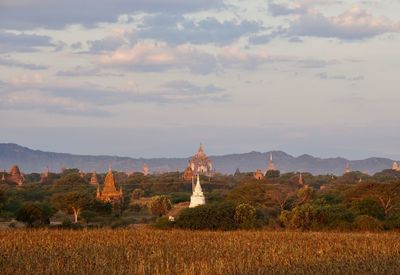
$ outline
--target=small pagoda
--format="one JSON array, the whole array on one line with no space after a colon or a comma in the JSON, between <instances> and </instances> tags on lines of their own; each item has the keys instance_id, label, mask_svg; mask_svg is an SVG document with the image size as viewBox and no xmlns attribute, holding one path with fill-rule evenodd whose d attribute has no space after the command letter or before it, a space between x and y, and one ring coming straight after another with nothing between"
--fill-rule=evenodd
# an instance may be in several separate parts
<instances>
[{"instance_id":1,"label":"small pagoda","mask_svg":"<svg viewBox=\"0 0 400 275\"><path fill-rule=\"evenodd\" d=\"M205 203L205 198L201 187L199 174L197 174L197 181L195 186L193 190L193 193L190 199L190 203L189 208L193 208L200 205L204 205Z\"/></svg>"},{"instance_id":2,"label":"small pagoda","mask_svg":"<svg viewBox=\"0 0 400 275\"><path fill-rule=\"evenodd\" d=\"M20 171L19 167L16 165L14 165L10 170L9 177L8 175L7 180L13 182L19 186L23 184L24 178L23 174Z\"/></svg>"},{"instance_id":3,"label":"small pagoda","mask_svg":"<svg viewBox=\"0 0 400 275\"><path fill-rule=\"evenodd\" d=\"M97 175L96 170L93 170L90 181L90 184L93 185L97 186L99 185L98 180L98 179Z\"/></svg>"},{"instance_id":4,"label":"small pagoda","mask_svg":"<svg viewBox=\"0 0 400 275\"><path fill-rule=\"evenodd\" d=\"M277 171L278 169L276 165L274 164L272 154L271 152L269 159L269 160L265 173L266 176L268 172L271 171Z\"/></svg>"},{"instance_id":5,"label":"small pagoda","mask_svg":"<svg viewBox=\"0 0 400 275\"><path fill-rule=\"evenodd\" d=\"M99 185L97 189L97 194L96 198L104 202L109 202L115 204L121 204L123 201L123 194L122 187L120 187L119 191L117 191L113 174L111 167L110 167L108 172L105 178L103 189L101 192Z\"/></svg>"}]
</instances>

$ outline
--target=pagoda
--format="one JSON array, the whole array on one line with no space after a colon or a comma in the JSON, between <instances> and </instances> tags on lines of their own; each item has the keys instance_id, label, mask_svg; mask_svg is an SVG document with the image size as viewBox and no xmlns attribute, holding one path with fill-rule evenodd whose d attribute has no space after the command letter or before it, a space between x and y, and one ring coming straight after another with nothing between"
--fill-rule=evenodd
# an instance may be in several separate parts
<instances>
[{"instance_id":1,"label":"pagoda","mask_svg":"<svg viewBox=\"0 0 400 275\"><path fill-rule=\"evenodd\" d=\"M190 172L189 170L191 170L193 175L201 174L202 175L211 176L212 174L212 163L210 159L208 158L203 149L202 144L200 144L199 148L196 154L189 160L187 169L185 171L186 176L186 180L189 180L189 176Z\"/></svg>"},{"instance_id":2,"label":"pagoda","mask_svg":"<svg viewBox=\"0 0 400 275\"><path fill-rule=\"evenodd\" d=\"M344 171L344 174L350 173L352 171L350 167L350 165L351 164L347 163Z\"/></svg>"},{"instance_id":3,"label":"pagoda","mask_svg":"<svg viewBox=\"0 0 400 275\"><path fill-rule=\"evenodd\" d=\"M103 189L101 192L99 185L97 189L97 194L96 198L104 202L110 202L114 204L118 204L123 202L123 194L122 187L120 187L119 191L117 191L114 178L111 167L110 167L108 172L105 178Z\"/></svg>"},{"instance_id":4,"label":"pagoda","mask_svg":"<svg viewBox=\"0 0 400 275\"><path fill-rule=\"evenodd\" d=\"M47 166L43 173L41 175L40 183L43 183L48 179L50 171L48 166Z\"/></svg>"},{"instance_id":5,"label":"pagoda","mask_svg":"<svg viewBox=\"0 0 400 275\"><path fill-rule=\"evenodd\" d=\"M304 185L304 182L303 177L301 172L299 173L299 177L298 184L300 185Z\"/></svg>"},{"instance_id":6,"label":"pagoda","mask_svg":"<svg viewBox=\"0 0 400 275\"><path fill-rule=\"evenodd\" d=\"M10 181L15 183L20 186L21 185L23 184L24 178L21 172L20 171L19 167L16 165L14 165L10 170L10 171L9 175L7 179Z\"/></svg>"},{"instance_id":7,"label":"pagoda","mask_svg":"<svg viewBox=\"0 0 400 275\"><path fill-rule=\"evenodd\" d=\"M398 163L396 162L398 161L394 161L393 163L392 170L399 171L400 171L400 167Z\"/></svg>"},{"instance_id":8,"label":"pagoda","mask_svg":"<svg viewBox=\"0 0 400 275\"><path fill-rule=\"evenodd\" d=\"M255 173L253 175L256 180L262 180L264 177L264 175L260 169L257 169Z\"/></svg>"},{"instance_id":9,"label":"pagoda","mask_svg":"<svg viewBox=\"0 0 400 275\"><path fill-rule=\"evenodd\" d=\"M143 175L146 176L149 174L149 168L147 164L145 163L144 162L143 169Z\"/></svg>"},{"instance_id":10,"label":"pagoda","mask_svg":"<svg viewBox=\"0 0 400 275\"><path fill-rule=\"evenodd\" d=\"M95 185L97 186L99 185L98 180L98 179L97 175L96 170L93 170L91 177L90 182L91 185Z\"/></svg>"},{"instance_id":11,"label":"pagoda","mask_svg":"<svg viewBox=\"0 0 400 275\"><path fill-rule=\"evenodd\" d=\"M276 171L278 170L276 166L273 161L272 153L270 153L269 162L266 169L265 175L270 171Z\"/></svg>"},{"instance_id":12,"label":"pagoda","mask_svg":"<svg viewBox=\"0 0 400 275\"><path fill-rule=\"evenodd\" d=\"M190 199L190 203L189 208L193 208L200 205L204 205L205 203L205 198L201 187L199 174L197 174L197 181L195 186L193 190L193 193Z\"/></svg>"}]
</instances>

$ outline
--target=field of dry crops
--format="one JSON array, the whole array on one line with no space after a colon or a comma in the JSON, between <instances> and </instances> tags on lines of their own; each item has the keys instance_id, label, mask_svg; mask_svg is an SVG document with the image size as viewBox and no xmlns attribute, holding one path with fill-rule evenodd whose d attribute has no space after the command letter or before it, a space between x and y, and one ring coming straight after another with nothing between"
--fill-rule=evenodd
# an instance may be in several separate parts
<instances>
[{"instance_id":1,"label":"field of dry crops","mask_svg":"<svg viewBox=\"0 0 400 275\"><path fill-rule=\"evenodd\" d=\"M267 232L263 231L249 232L212 232L162 231L147 229L70 231L56 230L26 230L0 231L0 274L268 274L272 273L279 274L285 273L290 274L396 274L400 274L400 234L334 233Z\"/></svg>"}]
</instances>

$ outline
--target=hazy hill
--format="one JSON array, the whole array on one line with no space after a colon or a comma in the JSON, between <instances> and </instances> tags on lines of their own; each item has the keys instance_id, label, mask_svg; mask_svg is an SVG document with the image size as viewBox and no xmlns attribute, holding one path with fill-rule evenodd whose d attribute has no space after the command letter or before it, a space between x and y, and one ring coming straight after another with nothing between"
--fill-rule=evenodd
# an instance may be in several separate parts
<instances>
[{"instance_id":1,"label":"hazy hill","mask_svg":"<svg viewBox=\"0 0 400 275\"><path fill-rule=\"evenodd\" d=\"M14 144L0 144L0 169L4 169L9 170L13 164L18 164L23 172L27 173L32 172L42 172L47 165L53 171L58 172L62 166L69 168L78 168L84 171L89 172L95 169L100 172L107 170L110 164L115 170L126 171L141 171L144 163L147 163L152 173L153 172L176 171L177 170L183 171L186 167L189 158L154 158L150 159L121 157L115 156L100 156L78 155L60 153L46 152L38 150L34 150ZM298 157L294 157L281 151L275 151L266 153L254 152L239 154L234 154L219 156L210 156L217 171L224 173L233 173L238 167L242 172L249 171L254 171L260 169L264 170L267 164L268 157L269 153L273 154L274 162L282 172L295 171L306 171L316 174L323 174L332 173L340 175L348 162L353 170L357 170L370 173L374 173L391 167L393 160L382 158L370 158L362 160L356 160L350 161L343 158L328 158L326 159L318 158L308 155L302 155Z\"/></svg>"}]
</instances>

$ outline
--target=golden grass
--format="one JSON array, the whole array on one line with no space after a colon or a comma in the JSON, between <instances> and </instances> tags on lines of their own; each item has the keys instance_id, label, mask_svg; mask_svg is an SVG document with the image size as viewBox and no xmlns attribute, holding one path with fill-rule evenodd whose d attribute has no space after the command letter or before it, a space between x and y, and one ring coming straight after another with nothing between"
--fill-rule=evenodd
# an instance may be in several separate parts
<instances>
[{"instance_id":1,"label":"golden grass","mask_svg":"<svg viewBox=\"0 0 400 275\"><path fill-rule=\"evenodd\" d=\"M254 232L216 232L164 231L148 229L112 230L105 229L101 230L68 231L64 230L26 230L0 231L0 274L272 274L400 274L400 235L395 233L374 234L366 233L321 233L275 232L258 231Z\"/></svg>"}]
</instances>

